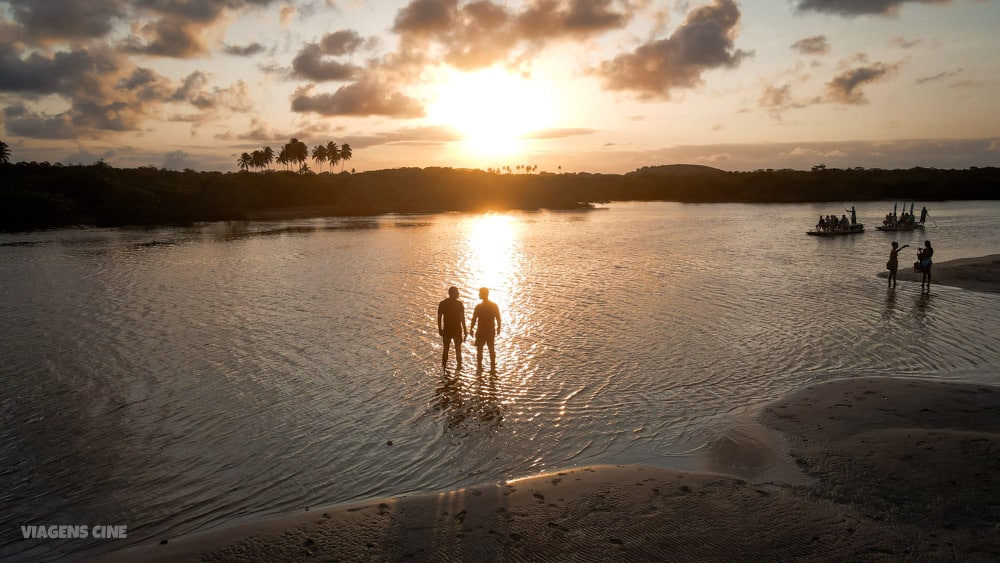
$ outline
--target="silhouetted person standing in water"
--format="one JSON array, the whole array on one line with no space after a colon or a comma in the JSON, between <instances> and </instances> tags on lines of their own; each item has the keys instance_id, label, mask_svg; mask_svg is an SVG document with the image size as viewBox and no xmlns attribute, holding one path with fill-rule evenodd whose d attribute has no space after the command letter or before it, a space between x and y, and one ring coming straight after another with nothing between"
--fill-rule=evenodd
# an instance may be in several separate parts
<instances>
[{"instance_id":1,"label":"silhouetted person standing in water","mask_svg":"<svg viewBox=\"0 0 1000 563\"><path fill-rule=\"evenodd\" d=\"M891 244L891 249L889 258L887 264L887 268L889 272L888 277L888 284L890 288L895 287L898 268L898 253L903 249L908 247L908 245L899 246L897 242L893 241Z\"/></svg>"},{"instance_id":2,"label":"silhouetted person standing in water","mask_svg":"<svg viewBox=\"0 0 1000 563\"><path fill-rule=\"evenodd\" d=\"M919 262L920 271L922 272L922 280L921 285L923 289L925 283L928 293L930 290L933 249L929 240L925 240L925 247L922 249L918 249L917 254Z\"/></svg>"},{"instance_id":3,"label":"silhouetted person standing in water","mask_svg":"<svg viewBox=\"0 0 1000 563\"><path fill-rule=\"evenodd\" d=\"M484 344L488 346L491 364L491 372L496 372L495 353L495 338L501 329L501 321L498 306L488 299L489 289L484 287L478 292L482 302L475 307L471 323L471 328L475 333L475 341L477 348L477 370L483 370L482 355ZM478 331L476 329L478 321Z\"/></svg>"},{"instance_id":4,"label":"silhouetted person standing in water","mask_svg":"<svg viewBox=\"0 0 1000 563\"><path fill-rule=\"evenodd\" d=\"M459 291L455 286L448 289L449 297L439 303L437 318L438 330L443 342L442 363L442 369L446 368L450 345L454 341L455 349L457 370L462 367L462 357L461 344L467 336L468 331L466 327L464 304L458 299Z\"/></svg>"}]
</instances>

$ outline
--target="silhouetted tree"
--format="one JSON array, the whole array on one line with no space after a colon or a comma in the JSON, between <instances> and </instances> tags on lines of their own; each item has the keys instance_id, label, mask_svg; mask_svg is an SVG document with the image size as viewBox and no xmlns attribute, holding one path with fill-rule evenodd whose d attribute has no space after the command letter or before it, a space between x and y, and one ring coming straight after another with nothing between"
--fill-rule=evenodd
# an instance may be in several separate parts
<instances>
[{"instance_id":1,"label":"silhouetted tree","mask_svg":"<svg viewBox=\"0 0 1000 563\"><path fill-rule=\"evenodd\" d=\"M266 167L266 158L262 150L254 150L251 154L252 165L255 169L258 168L262 169Z\"/></svg>"},{"instance_id":2,"label":"silhouetted tree","mask_svg":"<svg viewBox=\"0 0 1000 563\"><path fill-rule=\"evenodd\" d=\"M345 162L352 159L352 149L350 145L344 142L341 147L338 154L340 160L342 164L342 172Z\"/></svg>"},{"instance_id":3,"label":"silhouetted tree","mask_svg":"<svg viewBox=\"0 0 1000 563\"><path fill-rule=\"evenodd\" d=\"M326 144L327 155L327 159L330 163L330 170L332 174L334 169L334 168L340 160L340 151L336 143L331 141Z\"/></svg>"},{"instance_id":4,"label":"silhouetted tree","mask_svg":"<svg viewBox=\"0 0 1000 563\"><path fill-rule=\"evenodd\" d=\"M276 162L281 165L287 170L289 165L290 165L291 159L289 158L287 149L288 145L281 148L277 157Z\"/></svg>"},{"instance_id":5,"label":"silhouetted tree","mask_svg":"<svg viewBox=\"0 0 1000 563\"><path fill-rule=\"evenodd\" d=\"M238 165L242 170L247 171L253 162L251 155L245 152L240 155L237 161Z\"/></svg>"},{"instance_id":6,"label":"silhouetted tree","mask_svg":"<svg viewBox=\"0 0 1000 563\"><path fill-rule=\"evenodd\" d=\"M266 166L269 171L271 162L273 162L275 158L275 154L273 150L270 146L265 146L262 152Z\"/></svg>"},{"instance_id":7,"label":"silhouetted tree","mask_svg":"<svg viewBox=\"0 0 1000 563\"><path fill-rule=\"evenodd\" d=\"M308 148L304 142L300 141L296 138L292 138L287 146L288 156L291 162L299 163L300 169L303 167L309 156Z\"/></svg>"},{"instance_id":8,"label":"silhouetted tree","mask_svg":"<svg viewBox=\"0 0 1000 563\"><path fill-rule=\"evenodd\" d=\"M312 152L312 156L313 160L317 162L319 168L322 172L322 166L323 162L327 161L328 157L326 146L321 144L314 147Z\"/></svg>"},{"instance_id":9,"label":"silhouetted tree","mask_svg":"<svg viewBox=\"0 0 1000 563\"><path fill-rule=\"evenodd\" d=\"M0 164L5 164L9 163L9 159L11 153L6 143L0 140Z\"/></svg>"}]
</instances>

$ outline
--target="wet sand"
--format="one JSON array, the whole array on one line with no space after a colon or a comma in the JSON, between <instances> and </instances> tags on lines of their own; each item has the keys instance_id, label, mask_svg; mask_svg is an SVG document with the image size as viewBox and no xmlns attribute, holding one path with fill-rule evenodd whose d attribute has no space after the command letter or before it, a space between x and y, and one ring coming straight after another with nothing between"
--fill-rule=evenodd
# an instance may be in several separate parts
<instances>
[{"instance_id":1,"label":"wet sand","mask_svg":"<svg viewBox=\"0 0 1000 563\"><path fill-rule=\"evenodd\" d=\"M994 561L1000 559L1000 387L900 378L856 378L811 385L759 411L757 417L705 448L706 472L683 472L643 466L595 466L572 469L501 484L489 484L436 494L416 495L313 510L273 520L150 545L104 556L103 561L211 561L414 560L418 561L565 560L645 560L712 561L728 560L817 561L922 559L929 560Z\"/></svg>"},{"instance_id":2,"label":"wet sand","mask_svg":"<svg viewBox=\"0 0 1000 563\"><path fill-rule=\"evenodd\" d=\"M956 287L976 291L1000 293L1000 254L995 254L982 257L953 260L933 264L931 274L932 284ZM897 282L913 282L920 283L923 274L914 270L910 261L901 256L899 269L897 273ZM887 278L889 272L883 271L877 275L882 278Z\"/></svg>"}]
</instances>

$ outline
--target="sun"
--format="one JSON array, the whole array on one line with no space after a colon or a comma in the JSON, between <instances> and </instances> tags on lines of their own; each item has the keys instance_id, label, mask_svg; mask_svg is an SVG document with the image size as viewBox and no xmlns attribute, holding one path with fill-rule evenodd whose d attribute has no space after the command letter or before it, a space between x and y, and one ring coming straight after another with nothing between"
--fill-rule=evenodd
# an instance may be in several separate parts
<instances>
[{"instance_id":1,"label":"sun","mask_svg":"<svg viewBox=\"0 0 1000 563\"><path fill-rule=\"evenodd\" d=\"M452 127L462 135L465 152L484 157L503 157L523 152L526 135L534 131L550 127L554 120L553 106L549 89L543 81L523 78L496 67L468 73L452 72L443 78L435 89L436 98L428 107L428 116L432 122Z\"/></svg>"}]
</instances>

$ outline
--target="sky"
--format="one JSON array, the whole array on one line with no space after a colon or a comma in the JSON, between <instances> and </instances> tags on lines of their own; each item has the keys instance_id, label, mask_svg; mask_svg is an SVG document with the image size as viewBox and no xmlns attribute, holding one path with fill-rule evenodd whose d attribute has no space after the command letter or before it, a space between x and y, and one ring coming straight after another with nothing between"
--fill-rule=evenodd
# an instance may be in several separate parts
<instances>
[{"instance_id":1,"label":"sky","mask_svg":"<svg viewBox=\"0 0 1000 563\"><path fill-rule=\"evenodd\" d=\"M426 0L369 2L345 0L0 0L0 137L11 150L11 160L89 164L100 159L114 166L233 171L240 154L269 146L277 151L293 137L311 147L332 142L351 146L352 158L341 167L358 171L405 167L510 168L514 171L624 173L645 166L686 163L732 170L836 168L965 168L1000 164L1000 0L524 0ZM310 161L313 171L330 170L329 165Z\"/></svg>"}]
</instances>

